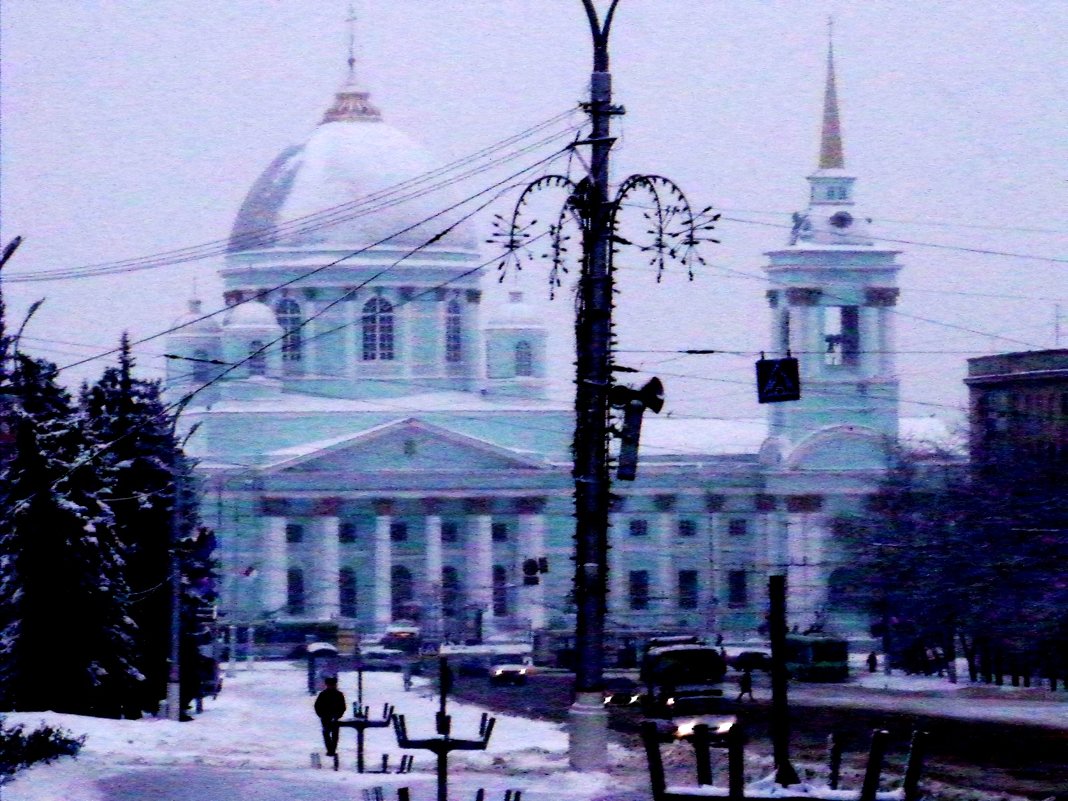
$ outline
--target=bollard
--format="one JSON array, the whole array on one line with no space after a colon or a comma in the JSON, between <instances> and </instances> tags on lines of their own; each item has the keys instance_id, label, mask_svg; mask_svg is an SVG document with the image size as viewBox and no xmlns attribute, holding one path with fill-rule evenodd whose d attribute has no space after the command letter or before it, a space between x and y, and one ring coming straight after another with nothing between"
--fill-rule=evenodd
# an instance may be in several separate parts
<instances>
[{"instance_id":1,"label":"bollard","mask_svg":"<svg viewBox=\"0 0 1068 801\"><path fill-rule=\"evenodd\" d=\"M919 781L925 755L925 748L928 735L926 731L914 730L910 746L903 784L904 801L917 801L921 796L919 789Z\"/></svg>"},{"instance_id":2,"label":"bollard","mask_svg":"<svg viewBox=\"0 0 1068 801\"><path fill-rule=\"evenodd\" d=\"M875 801L889 733L885 730L875 730L873 733L868 762L859 799L859 801Z\"/></svg>"},{"instance_id":3,"label":"bollard","mask_svg":"<svg viewBox=\"0 0 1068 801\"><path fill-rule=\"evenodd\" d=\"M838 789L840 778L840 773L843 750L843 746L835 734L833 733L828 736L828 747L829 775L828 784L831 789Z\"/></svg>"}]
</instances>

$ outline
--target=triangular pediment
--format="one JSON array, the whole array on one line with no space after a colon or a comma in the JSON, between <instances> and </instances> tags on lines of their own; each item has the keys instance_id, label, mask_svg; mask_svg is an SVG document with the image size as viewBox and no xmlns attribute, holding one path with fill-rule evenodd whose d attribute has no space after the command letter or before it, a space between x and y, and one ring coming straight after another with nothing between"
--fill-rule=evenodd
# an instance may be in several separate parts
<instances>
[{"instance_id":1,"label":"triangular pediment","mask_svg":"<svg viewBox=\"0 0 1068 801\"><path fill-rule=\"evenodd\" d=\"M327 472L440 471L527 470L548 468L548 463L533 454L512 450L494 443L414 419L410 418L395 421L341 437L283 449L272 453L267 472Z\"/></svg>"}]
</instances>

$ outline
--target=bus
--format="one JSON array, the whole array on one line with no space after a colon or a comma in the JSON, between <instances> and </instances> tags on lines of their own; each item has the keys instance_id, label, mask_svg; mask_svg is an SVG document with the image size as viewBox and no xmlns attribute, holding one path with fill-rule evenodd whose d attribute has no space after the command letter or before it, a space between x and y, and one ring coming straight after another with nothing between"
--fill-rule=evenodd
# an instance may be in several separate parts
<instances>
[{"instance_id":1,"label":"bus","mask_svg":"<svg viewBox=\"0 0 1068 801\"><path fill-rule=\"evenodd\" d=\"M786 668L792 678L800 681L817 682L837 682L846 681L849 675L848 660L848 643L846 639L820 634L805 635L797 634L788 634L786 638Z\"/></svg>"}]
</instances>

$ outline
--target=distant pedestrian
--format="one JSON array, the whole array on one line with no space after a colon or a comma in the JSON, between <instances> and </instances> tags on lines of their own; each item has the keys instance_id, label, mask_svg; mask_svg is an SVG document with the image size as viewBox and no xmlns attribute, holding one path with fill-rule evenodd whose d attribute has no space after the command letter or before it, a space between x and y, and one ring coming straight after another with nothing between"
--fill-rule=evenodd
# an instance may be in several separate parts
<instances>
[{"instance_id":1,"label":"distant pedestrian","mask_svg":"<svg viewBox=\"0 0 1068 801\"><path fill-rule=\"evenodd\" d=\"M878 657L874 651L870 652L867 658L867 666L870 673L874 673L877 671L878 663Z\"/></svg>"},{"instance_id":2,"label":"distant pedestrian","mask_svg":"<svg viewBox=\"0 0 1068 801\"><path fill-rule=\"evenodd\" d=\"M337 677L329 676L324 678L325 688L319 693L314 704L314 710L321 723L323 738L327 756L335 756L338 742L339 730L337 723L346 711L346 703L344 695L337 687Z\"/></svg>"},{"instance_id":3,"label":"distant pedestrian","mask_svg":"<svg viewBox=\"0 0 1068 801\"><path fill-rule=\"evenodd\" d=\"M755 701L752 690L753 688L753 679L751 669L745 669L739 680L739 692L736 700L740 702L744 696L748 695L749 699Z\"/></svg>"}]
</instances>

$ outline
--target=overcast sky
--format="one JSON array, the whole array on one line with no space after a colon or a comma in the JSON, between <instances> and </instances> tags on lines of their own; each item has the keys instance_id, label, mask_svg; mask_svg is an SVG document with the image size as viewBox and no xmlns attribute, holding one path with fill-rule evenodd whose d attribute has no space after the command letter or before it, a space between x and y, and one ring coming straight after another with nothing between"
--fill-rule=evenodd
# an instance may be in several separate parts
<instances>
[{"instance_id":1,"label":"overcast sky","mask_svg":"<svg viewBox=\"0 0 1068 801\"><path fill-rule=\"evenodd\" d=\"M767 345L768 319L762 277L763 252L785 244L791 211L803 208L817 153L829 13L833 16L846 165L858 178L858 209L903 251L898 329L904 415L951 415L964 404L964 358L973 354L1054 346L1055 308L1061 303L1061 345L1068 346L1065 197L1065 63L1062 32L1068 28L1068 2L898 2L621 0L611 43L616 100L625 106L613 174L658 173L678 181L696 206L716 205L726 216L694 284L670 275L658 288L633 259L620 262L619 361L660 375L674 412L724 418L759 414L752 390L752 359ZM0 0L2 45L2 239L24 235L24 245L6 269L11 275L125 259L223 239L251 182L284 147L303 140L318 122L345 72L347 0ZM360 0L358 29L359 73L389 122L423 141L444 164L574 106L587 90L589 33L579 0ZM219 305L216 261L110 277L43 283L4 283L10 318L17 322L37 297L48 300L26 331L26 348L66 366L113 346L124 328L136 339L159 332L182 313L195 284L209 309ZM165 346L160 340L137 348L145 372L161 373ZM564 298L546 313L566 341L570 303ZM630 351L711 348L739 353L698 357ZM106 360L65 371L71 384L98 374ZM542 269L532 264L523 278L546 304ZM563 343L555 350L561 385L572 370ZM501 290L487 277L490 307Z\"/></svg>"}]
</instances>

